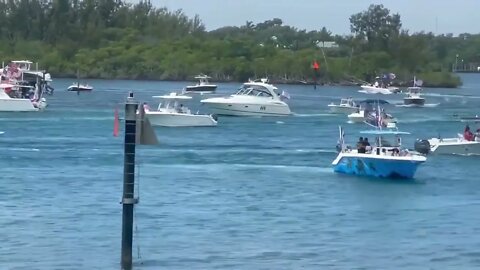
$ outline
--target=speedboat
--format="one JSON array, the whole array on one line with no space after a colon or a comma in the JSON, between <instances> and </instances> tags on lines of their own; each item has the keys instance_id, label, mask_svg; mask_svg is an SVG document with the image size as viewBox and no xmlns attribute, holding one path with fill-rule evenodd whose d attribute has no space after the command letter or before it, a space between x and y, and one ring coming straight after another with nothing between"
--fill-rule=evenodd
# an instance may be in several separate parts
<instances>
[{"instance_id":1,"label":"speedboat","mask_svg":"<svg viewBox=\"0 0 480 270\"><path fill-rule=\"evenodd\" d=\"M370 94L386 94L384 95L396 93L399 91L399 88L390 86L386 86L386 87L379 84L378 81L373 84L374 85L368 84L361 85L362 90L358 91L360 92Z\"/></svg>"},{"instance_id":2,"label":"speedboat","mask_svg":"<svg viewBox=\"0 0 480 270\"><path fill-rule=\"evenodd\" d=\"M178 95L174 92L168 95L158 96L153 96L153 98L157 98L165 100L165 102L159 104L157 110L152 110L144 103L145 114L148 118L152 126L177 127L189 127L212 126L217 126L217 121L215 117L211 115L196 114L192 114L188 108L182 104L179 104L179 101L184 101L192 99L192 97L183 95Z\"/></svg>"},{"instance_id":3,"label":"speedboat","mask_svg":"<svg viewBox=\"0 0 480 270\"><path fill-rule=\"evenodd\" d=\"M345 98L347 99L342 99L340 100L340 104L336 104L332 103L327 106L330 108L331 113L350 114L356 112L359 108L359 106L354 102L352 98Z\"/></svg>"},{"instance_id":4,"label":"speedboat","mask_svg":"<svg viewBox=\"0 0 480 270\"><path fill-rule=\"evenodd\" d=\"M472 138L468 139L462 134L457 134L457 138L440 138L442 137L428 139L418 140L415 143L414 147L417 152L424 154L447 154L470 155L480 155L480 128L474 136L472 133Z\"/></svg>"},{"instance_id":5,"label":"speedboat","mask_svg":"<svg viewBox=\"0 0 480 270\"><path fill-rule=\"evenodd\" d=\"M199 80L199 81L196 85L192 86L186 86L185 88L185 92L194 93L212 93L216 91L217 85L211 84L209 83L208 79L212 78L205 75L198 75L194 78Z\"/></svg>"},{"instance_id":6,"label":"speedboat","mask_svg":"<svg viewBox=\"0 0 480 270\"><path fill-rule=\"evenodd\" d=\"M8 83L0 83L0 111L7 112L13 112L36 111L42 110L47 107L47 103L45 98L41 97L40 91L37 86L37 89L33 89L23 86L16 85ZM29 89L28 94L23 90Z\"/></svg>"},{"instance_id":7,"label":"speedboat","mask_svg":"<svg viewBox=\"0 0 480 270\"><path fill-rule=\"evenodd\" d=\"M288 104L281 99L284 97L288 99L289 97L287 93L278 94L275 90L278 90L278 88L270 84L269 85L265 79L260 82L253 82L251 81L243 84L241 88L234 94L230 96L212 98L201 100L201 103L206 104L214 113L219 115L240 116L287 116L291 114Z\"/></svg>"},{"instance_id":8,"label":"speedboat","mask_svg":"<svg viewBox=\"0 0 480 270\"><path fill-rule=\"evenodd\" d=\"M347 116L349 120L349 122L355 123L359 123L370 122L377 119L375 112L366 111L365 109L359 110L358 108L357 112L352 113ZM383 126L387 126L388 123L396 123L397 121L391 114L383 113L383 116L381 120Z\"/></svg>"},{"instance_id":9,"label":"speedboat","mask_svg":"<svg viewBox=\"0 0 480 270\"><path fill-rule=\"evenodd\" d=\"M425 156L412 153L401 147L401 140L400 136L409 133L392 129L388 130L380 130L382 129L361 131L362 135L374 135L376 138L374 146L368 146L365 148L360 147L355 150L345 144L344 139L344 133L342 127L340 127L340 138L338 147L339 153L332 163L335 172L344 174L385 178L413 178L419 165L423 163L428 159ZM391 144L384 138L388 136L395 136L395 143Z\"/></svg>"},{"instance_id":10,"label":"speedboat","mask_svg":"<svg viewBox=\"0 0 480 270\"><path fill-rule=\"evenodd\" d=\"M67 88L67 91L76 92L88 92L93 90L93 87L87 84L81 84L77 82L78 83L74 83Z\"/></svg>"},{"instance_id":11,"label":"speedboat","mask_svg":"<svg viewBox=\"0 0 480 270\"><path fill-rule=\"evenodd\" d=\"M407 105L423 106L425 104L425 100L422 96L421 98L420 92L422 89L422 88L415 86L413 87L408 87L407 90L408 91L406 96L404 99L404 104Z\"/></svg>"}]
</instances>

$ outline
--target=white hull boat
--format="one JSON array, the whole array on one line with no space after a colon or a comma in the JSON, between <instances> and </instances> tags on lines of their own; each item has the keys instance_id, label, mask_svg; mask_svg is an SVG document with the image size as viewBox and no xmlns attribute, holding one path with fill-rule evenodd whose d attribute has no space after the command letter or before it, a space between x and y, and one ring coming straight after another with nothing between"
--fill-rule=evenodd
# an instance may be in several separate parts
<instances>
[{"instance_id":1,"label":"white hull boat","mask_svg":"<svg viewBox=\"0 0 480 270\"><path fill-rule=\"evenodd\" d=\"M411 87L407 88L407 92L408 91L407 95L404 99L404 105L418 106L422 106L425 104L425 100L420 94L421 88L419 87Z\"/></svg>"},{"instance_id":2,"label":"white hull boat","mask_svg":"<svg viewBox=\"0 0 480 270\"><path fill-rule=\"evenodd\" d=\"M363 93L372 94L382 94L386 95L396 93L399 91L399 88L395 87L381 88L383 87L368 85L363 85L361 86L362 90L359 90Z\"/></svg>"},{"instance_id":3,"label":"white hull boat","mask_svg":"<svg viewBox=\"0 0 480 270\"><path fill-rule=\"evenodd\" d=\"M341 99L340 104L336 104L332 103L328 105L329 108L332 113L341 114L351 114L357 112L358 109L359 111L359 106L356 105L354 101L350 98L346 99Z\"/></svg>"},{"instance_id":4,"label":"white hull boat","mask_svg":"<svg viewBox=\"0 0 480 270\"><path fill-rule=\"evenodd\" d=\"M8 84L7 84L0 84L0 112L22 112L37 111L45 109L47 107L47 103L45 98L41 98L36 101L30 99L24 98L19 98L11 97L8 93L7 95L6 89L11 89L17 86Z\"/></svg>"},{"instance_id":5,"label":"white hull boat","mask_svg":"<svg viewBox=\"0 0 480 270\"><path fill-rule=\"evenodd\" d=\"M93 87L87 84L84 84L74 83L68 87L67 90L67 91L76 92L89 92L93 90Z\"/></svg>"},{"instance_id":6,"label":"white hull boat","mask_svg":"<svg viewBox=\"0 0 480 270\"><path fill-rule=\"evenodd\" d=\"M279 95L274 91L278 88L264 82L249 82L244 84L236 94L226 97L211 98L200 101L207 105L212 112L219 115L238 116L285 116L292 115L288 104L281 100L281 96L282 96L289 97L283 94Z\"/></svg>"},{"instance_id":7,"label":"white hull boat","mask_svg":"<svg viewBox=\"0 0 480 270\"><path fill-rule=\"evenodd\" d=\"M426 154L446 154L469 155L480 155L480 138L477 137L476 140L472 141L465 140L460 133L457 138L433 138L426 140L420 140L415 143L415 150L421 153Z\"/></svg>"},{"instance_id":8,"label":"white hull boat","mask_svg":"<svg viewBox=\"0 0 480 270\"><path fill-rule=\"evenodd\" d=\"M368 120L368 115L365 114L365 110L361 110L358 112L356 112L348 115L348 118L350 122L355 123L362 123L367 121ZM392 115L388 114L386 114L386 117L383 117L383 122L385 126L389 123L396 123L397 121ZM374 116L370 116L373 118L374 118Z\"/></svg>"},{"instance_id":9,"label":"white hull boat","mask_svg":"<svg viewBox=\"0 0 480 270\"><path fill-rule=\"evenodd\" d=\"M145 114L148 118L152 126L175 127L196 127L215 126L217 125L217 121L213 115L192 114L189 109L182 104L178 104L178 100L187 100L192 98L188 96L176 95L176 93L171 93L170 95L162 96L154 96L154 98L158 98L166 100L164 104L160 103L157 110L150 110L149 106L144 106Z\"/></svg>"},{"instance_id":10,"label":"white hull boat","mask_svg":"<svg viewBox=\"0 0 480 270\"><path fill-rule=\"evenodd\" d=\"M207 79L211 78L205 75L199 75L194 78L199 80L199 81L196 85L192 86L189 86L185 87L185 92L190 93L212 93L216 91L217 85L212 84L211 85Z\"/></svg>"}]
</instances>

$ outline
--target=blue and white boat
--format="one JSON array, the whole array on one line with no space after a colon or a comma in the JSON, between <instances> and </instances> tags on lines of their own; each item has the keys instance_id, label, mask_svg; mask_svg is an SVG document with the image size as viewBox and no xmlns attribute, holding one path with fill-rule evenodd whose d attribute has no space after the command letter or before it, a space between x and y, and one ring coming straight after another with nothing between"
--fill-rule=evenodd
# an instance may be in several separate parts
<instances>
[{"instance_id":1,"label":"blue and white boat","mask_svg":"<svg viewBox=\"0 0 480 270\"><path fill-rule=\"evenodd\" d=\"M418 154L411 153L407 150L402 148L400 135L410 134L407 132L402 132L394 129L384 130L379 129L375 130L362 131L361 134L368 135L374 135L376 138L373 146L364 148L364 152L362 148L354 149L345 145L344 140L344 133L342 127L340 127L339 153L337 157L332 163L335 172L340 173L363 176L367 176L383 178L413 178L417 170L418 166L426 161L426 157ZM384 138L388 136L395 136L395 143L390 143Z\"/></svg>"}]
</instances>

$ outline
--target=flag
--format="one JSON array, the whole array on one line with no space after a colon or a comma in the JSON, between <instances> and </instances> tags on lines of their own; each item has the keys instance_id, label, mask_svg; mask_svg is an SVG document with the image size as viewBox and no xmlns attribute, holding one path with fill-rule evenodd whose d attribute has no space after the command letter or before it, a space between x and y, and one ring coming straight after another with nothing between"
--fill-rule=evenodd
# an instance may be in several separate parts
<instances>
[{"instance_id":1,"label":"flag","mask_svg":"<svg viewBox=\"0 0 480 270\"><path fill-rule=\"evenodd\" d=\"M415 80L414 82L414 86L422 87L421 86L423 85L423 81L421 80Z\"/></svg>"},{"instance_id":2,"label":"flag","mask_svg":"<svg viewBox=\"0 0 480 270\"><path fill-rule=\"evenodd\" d=\"M114 117L114 123L113 136L116 137L119 135L119 119L118 110L119 109L115 108Z\"/></svg>"},{"instance_id":3,"label":"flag","mask_svg":"<svg viewBox=\"0 0 480 270\"><path fill-rule=\"evenodd\" d=\"M396 77L397 76L393 73L389 73L389 76L390 80L394 80Z\"/></svg>"},{"instance_id":4,"label":"flag","mask_svg":"<svg viewBox=\"0 0 480 270\"><path fill-rule=\"evenodd\" d=\"M313 65L314 66L312 66L315 71L319 70L320 66L318 62L315 60L314 59Z\"/></svg>"}]
</instances>

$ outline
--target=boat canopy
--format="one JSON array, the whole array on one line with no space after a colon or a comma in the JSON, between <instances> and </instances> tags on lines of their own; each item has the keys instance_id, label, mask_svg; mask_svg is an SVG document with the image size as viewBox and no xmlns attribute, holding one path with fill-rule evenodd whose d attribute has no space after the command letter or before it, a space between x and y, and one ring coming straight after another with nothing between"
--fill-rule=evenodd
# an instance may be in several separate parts
<instances>
[{"instance_id":1,"label":"boat canopy","mask_svg":"<svg viewBox=\"0 0 480 270\"><path fill-rule=\"evenodd\" d=\"M192 99L192 97L183 95L177 95L177 93L170 93L169 95L155 96L151 96L154 98L166 99L175 100L187 100Z\"/></svg>"},{"instance_id":2,"label":"boat canopy","mask_svg":"<svg viewBox=\"0 0 480 270\"><path fill-rule=\"evenodd\" d=\"M390 130L386 129L388 130L371 130L361 131L359 132L363 134L378 135L407 135L411 134L409 132L405 132L396 130Z\"/></svg>"}]
</instances>

